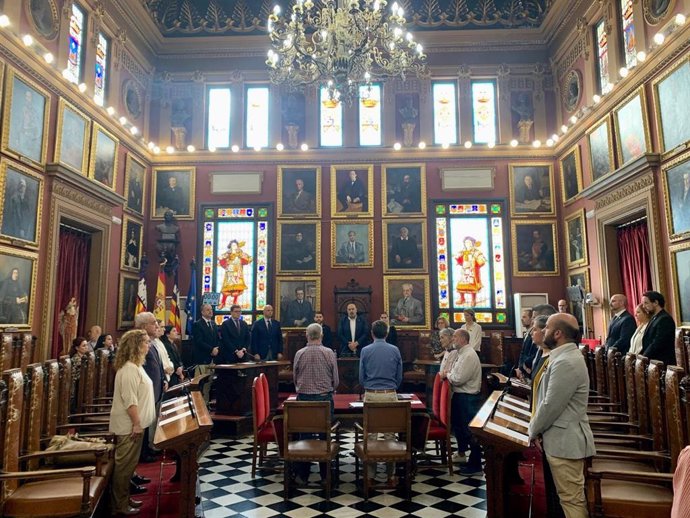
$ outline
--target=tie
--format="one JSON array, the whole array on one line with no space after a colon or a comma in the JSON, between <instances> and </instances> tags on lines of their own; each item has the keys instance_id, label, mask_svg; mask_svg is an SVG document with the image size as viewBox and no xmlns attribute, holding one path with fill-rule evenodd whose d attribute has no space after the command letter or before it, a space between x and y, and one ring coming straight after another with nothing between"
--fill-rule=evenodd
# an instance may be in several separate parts
<instances>
[{"instance_id":1,"label":"tie","mask_svg":"<svg viewBox=\"0 0 690 518\"><path fill-rule=\"evenodd\" d=\"M207 321L207 325L209 329L212 329L212 325L211 321Z\"/></svg>"},{"instance_id":2,"label":"tie","mask_svg":"<svg viewBox=\"0 0 690 518\"><path fill-rule=\"evenodd\" d=\"M268 320L267 321L267 328L270 335L271 329L271 323L270 319Z\"/></svg>"},{"instance_id":3,"label":"tie","mask_svg":"<svg viewBox=\"0 0 690 518\"><path fill-rule=\"evenodd\" d=\"M240 328L239 320L234 320L236 328L239 334Z\"/></svg>"}]
</instances>

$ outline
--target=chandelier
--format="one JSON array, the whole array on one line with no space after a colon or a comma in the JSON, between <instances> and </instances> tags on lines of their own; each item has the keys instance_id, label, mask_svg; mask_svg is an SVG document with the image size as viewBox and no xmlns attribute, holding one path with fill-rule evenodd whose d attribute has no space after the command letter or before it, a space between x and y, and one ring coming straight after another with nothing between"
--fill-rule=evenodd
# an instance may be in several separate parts
<instances>
[{"instance_id":1,"label":"chandelier","mask_svg":"<svg viewBox=\"0 0 690 518\"><path fill-rule=\"evenodd\" d=\"M267 64L272 82L286 84L295 89L314 83L327 88L330 101L335 102L343 100L349 104L360 95L360 86L370 86L372 81L381 81L391 77L405 78L408 74L424 75L426 71L424 49L405 28L406 22L403 9L396 1L386 13L387 0L321 0L322 8L316 8L313 0L295 0L291 13L282 17L280 6L276 5L268 20L268 30L272 47L268 52Z\"/></svg>"}]
</instances>

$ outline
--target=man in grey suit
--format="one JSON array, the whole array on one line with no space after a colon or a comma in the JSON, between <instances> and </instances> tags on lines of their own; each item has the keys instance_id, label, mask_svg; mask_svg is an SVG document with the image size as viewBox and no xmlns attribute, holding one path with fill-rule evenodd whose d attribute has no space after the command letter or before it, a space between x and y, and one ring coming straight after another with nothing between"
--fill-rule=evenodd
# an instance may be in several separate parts
<instances>
[{"instance_id":1,"label":"man in grey suit","mask_svg":"<svg viewBox=\"0 0 690 518\"><path fill-rule=\"evenodd\" d=\"M529 437L546 455L553 477L561 505L567 518L589 518L584 488L584 467L585 459L595 454L594 440L587 415L589 380L586 365L576 343L579 332L577 320L574 316L566 314L551 315L546 323L544 343L551 351L536 395L537 399L536 411L529 425Z\"/></svg>"},{"instance_id":2,"label":"man in grey suit","mask_svg":"<svg viewBox=\"0 0 690 518\"><path fill-rule=\"evenodd\" d=\"M348 241L341 244L336 257L337 264L350 264L365 263L365 252L364 245L360 242L356 240L356 233L353 229L348 232Z\"/></svg>"},{"instance_id":3,"label":"man in grey suit","mask_svg":"<svg viewBox=\"0 0 690 518\"><path fill-rule=\"evenodd\" d=\"M393 324L408 325L421 324L424 320L424 315L422 302L412 296L413 286L411 283L403 283L401 287L403 296L396 303L391 312L395 318Z\"/></svg>"}]
</instances>

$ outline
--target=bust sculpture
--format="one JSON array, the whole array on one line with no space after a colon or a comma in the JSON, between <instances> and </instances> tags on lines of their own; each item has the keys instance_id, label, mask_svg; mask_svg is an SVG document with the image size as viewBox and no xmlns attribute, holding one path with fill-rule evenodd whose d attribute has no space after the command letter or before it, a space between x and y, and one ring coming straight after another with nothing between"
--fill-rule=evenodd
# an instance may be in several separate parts
<instances>
[{"instance_id":1,"label":"bust sculpture","mask_svg":"<svg viewBox=\"0 0 690 518\"><path fill-rule=\"evenodd\" d=\"M170 210L166 210L164 214L164 222L156 226L159 233L159 237L157 241L157 248L161 261L166 260L169 264L173 262L177 252L177 246L179 243L179 226L176 224L173 212Z\"/></svg>"}]
</instances>

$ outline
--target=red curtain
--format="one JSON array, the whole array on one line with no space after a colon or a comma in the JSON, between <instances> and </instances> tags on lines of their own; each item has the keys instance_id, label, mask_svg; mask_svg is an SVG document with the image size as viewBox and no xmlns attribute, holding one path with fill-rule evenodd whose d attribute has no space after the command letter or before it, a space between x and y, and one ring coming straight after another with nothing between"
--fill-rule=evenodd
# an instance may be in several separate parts
<instances>
[{"instance_id":1,"label":"red curtain","mask_svg":"<svg viewBox=\"0 0 690 518\"><path fill-rule=\"evenodd\" d=\"M61 324L66 325L67 319L61 317L61 313L66 309L72 298L74 298L78 307L78 316L76 326L76 336L84 336L86 325L85 319L86 313L88 277L88 269L90 250L90 235L61 226L59 237L59 253L57 267L57 276L55 305L53 318L54 326L52 340L51 357L55 358L69 351L70 344L64 344L61 332Z\"/></svg>"},{"instance_id":2,"label":"red curtain","mask_svg":"<svg viewBox=\"0 0 690 518\"><path fill-rule=\"evenodd\" d=\"M626 226L618 229L617 233L621 278L623 286L623 291L628 301L628 311L634 314L634 309L641 301L644 292L652 289L647 221L642 221L632 225Z\"/></svg>"}]
</instances>

